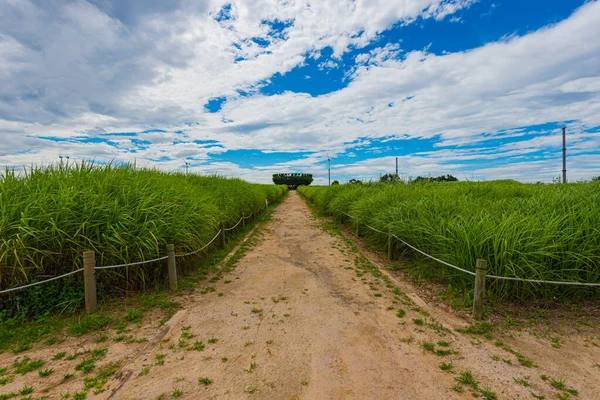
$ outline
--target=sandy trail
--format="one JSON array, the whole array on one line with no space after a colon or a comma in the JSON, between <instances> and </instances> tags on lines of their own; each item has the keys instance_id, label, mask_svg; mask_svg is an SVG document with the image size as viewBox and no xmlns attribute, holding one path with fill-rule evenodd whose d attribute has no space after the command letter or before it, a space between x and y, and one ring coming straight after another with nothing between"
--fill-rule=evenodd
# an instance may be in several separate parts
<instances>
[{"instance_id":1,"label":"sandy trail","mask_svg":"<svg viewBox=\"0 0 600 400\"><path fill-rule=\"evenodd\" d=\"M443 306L428 304L419 297L414 287L384 271L383 276L360 267L367 262L361 252L348 241L325 231L295 191L274 211L273 218L260 231L257 242L237 264L235 269L216 282L205 284L215 289L207 292L205 285L175 298L183 307L164 325L156 318L145 318L143 324L130 330L128 334L149 339L145 344L110 343L103 364L118 363L118 372L110 377L99 394L88 391L87 398L120 399L445 399L481 397L482 391L456 381L461 372L471 371L480 389L489 388L501 399L532 399L530 392L552 398L565 391L554 389L542 375L565 381L565 388L577 388L579 399L595 398L600 389L600 354L598 330L592 329L561 338L559 348L546 338L524 332L494 332L494 337L456 332L456 328L468 326L467 322ZM82 389L82 380L87 376L76 371L74 379L64 382L63 373L73 372L76 361L61 360L46 364L56 370L51 377L40 379L37 374L15 375L14 381L0 388L0 392L17 391L26 384L36 387L36 394L45 386L47 395L58 398L67 392L73 393ZM89 337L67 339L64 343L32 350L27 356L49 360L55 352L91 349L99 346ZM9 365L20 356L0 354L0 367ZM539 367L521 365L519 356L534 363ZM452 371L444 371L439 367L441 362L452 364ZM517 383L513 378L526 380L529 386ZM399 308L405 312L405 316L396 316Z\"/></svg>"},{"instance_id":2,"label":"sandy trail","mask_svg":"<svg viewBox=\"0 0 600 400\"><path fill-rule=\"evenodd\" d=\"M375 297L372 290L357 281L351 269L353 260L333 246L340 241L321 229L297 194L293 191L288 198L275 212L260 243L246 254L228 279L233 281L229 284L220 284L218 290L225 292L223 297L195 294L186 299L184 306L186 310L176 325L189 327L198 340L219 339L201 352L168 351L169 344L178 342L182 331L175 326L168 342L161 343L166 357L165 366L152 368L148 375L133 379L119 391L118 399L154 398L163 392L179 389L184 392L183 398L247 398L284 399L300 398L315 399L413 399L454 398L458 395L450 390L452 379L437 368L437 364L428 361L398 341L398 318L387 307L392 304L389 296ZM199 386L198 377L208 377L214 382L204 387ZM134 370L141 371L143 362L139 360Z\"/></svg>"}]
</instances>

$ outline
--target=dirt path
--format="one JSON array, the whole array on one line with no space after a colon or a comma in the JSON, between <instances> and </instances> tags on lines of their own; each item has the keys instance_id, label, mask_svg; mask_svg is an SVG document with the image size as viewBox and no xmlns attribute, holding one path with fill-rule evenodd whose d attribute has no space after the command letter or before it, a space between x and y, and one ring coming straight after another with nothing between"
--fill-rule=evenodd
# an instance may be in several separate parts
<instances>
[{"instance_id":1,"label":"dirt path","mask_svg":"<svg viewBox=\"0 0 600 400\"><path fill-rule=\"evenodd\" d=\"M593 364L600 361L598 347L580 337L562 342L561 348L554 348L541 339L526 335L484 335L473 333L458 333L455 328L469 326L464 320L449 312L429 306L415 294L411 286L379 271L351 244L323 230L320 221L313 219L307 205L292 191L264 228L258 241L223 279L200 288L178 300L184 305L165 326L156 321L146 321L132 334L150 339L147 343L127 346L119 343L110 345L104 363L118 363L119 369L95 396L90 390L87 398L142 399L173 398L200 399L443 399L483 397L494 398L484 389L488 388L500 398L521 399L533 398L530 392L550 398L573 388L577 388L579 398L594 398L600 388L599 369ZM69 386L60 382L60 375L49 386L48 394L72 393L81 388L81 382ZM60 345L59 350L92 347L89 339L73 339ZM468 370L479 384L457 382L456 378ZM553 379L564 380L564 389L555 389L549 382ZM73 367L65 362L54 366L61 374ZM38 351L32 358L44 352L46 358L57 351L57 347ZM5 386L19 389L25 380ZM443 361L451 369L444 371L439 366ZM0 366L13 361L0 358ZM522 379L527 385L517 383L513 378Z\"/></svg>"}]
</instances>

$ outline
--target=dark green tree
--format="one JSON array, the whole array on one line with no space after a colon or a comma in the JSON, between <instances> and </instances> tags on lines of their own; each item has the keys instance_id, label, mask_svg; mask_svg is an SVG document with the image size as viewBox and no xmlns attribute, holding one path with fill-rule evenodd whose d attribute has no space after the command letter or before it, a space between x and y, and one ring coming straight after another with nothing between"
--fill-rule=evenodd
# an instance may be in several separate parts
<instances>
[{"instance_id":1,"label":"dark green tree","mask_svg":"<svg viewBox=\"0 0 600 400\"><path fill-rule=\"evenodd\" d=\"M350 179L348 183L351 184L362 184L362 181L358 180L353 178L354 179Z\"/></svg>"},{"instance_id":2,"label":"dark green tree","mask_svg":"<svg viewBox=\"0 0 600 400\"><path fill-rule=\"evenodd\" d=\"M393 174L389 173L391 174L386 174L380 177L380 183L396 183L403 182L397 174Z\"/></svg>"},{"instance_id":3,"label":"dark green tree","mask_svg":"<svg viewBox=\"0 0 600 400\"><path fill-rule=\"evenodd\" d=\"M276 184L283 184L287 185L291 189L296 189L298 186L305 185L307 186L311 184L313 180L312 174L296 173L284 173L282 174L273 174L273 182Z\"/></svg>"},{"instance_id":4,"label":"dark green tree","mask_svg":"<svg viewBox=\"0 0 600 400\"><path fill-rule=\"evenodd\" d=\"M333 185L339 185L340 184L339 181L335 180L330 184Z\"/></svg>"}]
</instances>

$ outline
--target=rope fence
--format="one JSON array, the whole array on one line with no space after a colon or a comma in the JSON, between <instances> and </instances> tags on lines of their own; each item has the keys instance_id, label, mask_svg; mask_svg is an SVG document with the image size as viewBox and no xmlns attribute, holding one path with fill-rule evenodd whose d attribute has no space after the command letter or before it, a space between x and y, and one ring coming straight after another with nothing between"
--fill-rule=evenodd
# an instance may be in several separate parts
<instances>
[{"instance_id":1,"label":"rope fence","mask_svg":"<svg viewBox=\"0 0 600 400\"><path fill-rule=\"evenodd\" d=\"M492 275L486 275L486 260L476 260L476 272L469 271L435 257L421 250L395 235L390 232L385 232L378 229L367 224L363 225L373 231L388 237L388 259L392 259L393 251L392 237L413 250L437 262L459 271L475 277L474 314L475 319L483 319L483 306L485 287L485 278L530 283L595 287L600 287L600 283L554 281L511 277ZM356 220L356 235L359 236L359 223L358 218L344 212L340 213L352 219Z\"/></svg>"},{"instance_id":2,"label":"rope fence","mask_svg":"<svg viewBox=\"0 0 600 400\"><path fill-rule=\"evenodd\" d=\"M225 232L231 231L237 228L242 222L245 228L245 221L253 217L257 212L256 210L247 216L242 215L236 224L229 228L225 228L223 223L221 228L213 238L205 245L199 249L183 254L175 254L173 244L167 244L167 255L149 260L106 266L95 266L95 251L87 251L83 252L83 257L84 267L49 279L28 284L18 287L1 290L0 294L16 291L43 284L82 272L83 270L85 290L86 311L93 311L97 304L96 295L96 278L95 271L101 270L142 265L160 261L167 260L167 265L169 277L169 285L171 290L176 290L177 286L176 267L175 258L186 257L197 253L209 247L217 238L221 237L221 247L225 249ZM266 210L270 205L266 198L264 208L258 211Z\"/></svg>"}]
</instances>

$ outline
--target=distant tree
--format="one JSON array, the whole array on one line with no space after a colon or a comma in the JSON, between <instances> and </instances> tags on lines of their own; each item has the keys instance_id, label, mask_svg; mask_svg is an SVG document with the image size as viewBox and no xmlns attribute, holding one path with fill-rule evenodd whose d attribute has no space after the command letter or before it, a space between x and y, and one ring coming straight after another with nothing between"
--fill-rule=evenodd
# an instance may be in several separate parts
<instances>
[{"instance_id":1,"label":"distant tree","mask_svg":"<svg viewBox=\"0 0 600 400\"><path fill-rule=\"evenodd\" d=\"M397 183L402 182L402 181L398 175L396 174L386 174L380 177L380 183Z\"/></svg>"},{"instance_id":2,"label":"distant tree","mask_svg":"<svg viewBox=\"0 0 600 400\"><path fill-rule=\"evenodd\" d=\"M352 178L353 179L350 179L348 183L351 184L362 184L362 181Z\"/></svg>"},{"instance_id":3,"label":"distant tree","mask_svg":"<svg viewBox=\"0 0 600 400\"><path fill-rule=\"evenodd\" d=\"M592 177L592 181L600 182L600 176L598 176L593 178Z\"/></svg>"},{"instance_id":4,"label":"distant tree","mask_svg":"<svg viewBox=\"0 0 600 400\"><path fill-rule=\"evenodd\" d=\"M447 174L448 175L443 175L436 177L425 177L419 176L412 181L413 183L434 182L450 182L457 181L459 180L455 177L451 175Z\"/></svg>"},{"instance_id":5,"label":"distant tree","mask_svg":"<svg viewBox=\"0 0 600 400\"><path fill-rule=\"evenodd\" d=\"M340 184L339 181L335 180L330 184L333 185L339 185Z\"/></svg>"},{"instance_id":6,"label":"distant tree","mask_svg":"<svg viewBox=\"0 0 600 400\"><path fill-rule=\"evenodd\" d=\"M283 174L273 174L273 182L276 184L283 184L287 185L291 189L296 189L298 186L305 185L307 186L311 184L313 180L312 174L296 173L285 173Z\"/></svg>"}]
</instances>

